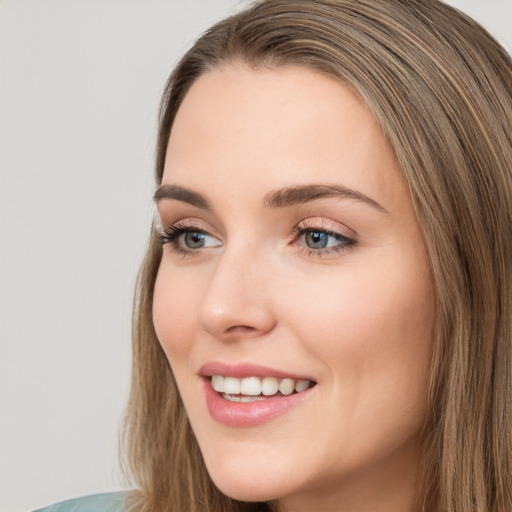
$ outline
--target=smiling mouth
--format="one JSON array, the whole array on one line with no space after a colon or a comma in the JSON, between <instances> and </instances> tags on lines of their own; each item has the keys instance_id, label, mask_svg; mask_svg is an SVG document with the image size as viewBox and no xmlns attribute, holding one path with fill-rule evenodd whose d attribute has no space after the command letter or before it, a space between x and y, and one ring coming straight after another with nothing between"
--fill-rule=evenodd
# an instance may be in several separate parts
<instances>
[{"instance_id":1,"label":"smiling mouth","mask_svg":"<svg viewBox=\"0 0 512 512\"><path fill-rule=\"evenodd\" d=\"M212 375L210 378L212 386L224 399L234 402L252 402L266 400L271 398L287 396L303 392L316 385L316 382L310 380L302 379L267 377L260 378L255 376L240 378L218 375Z\"/></svg>"}]
</instances>

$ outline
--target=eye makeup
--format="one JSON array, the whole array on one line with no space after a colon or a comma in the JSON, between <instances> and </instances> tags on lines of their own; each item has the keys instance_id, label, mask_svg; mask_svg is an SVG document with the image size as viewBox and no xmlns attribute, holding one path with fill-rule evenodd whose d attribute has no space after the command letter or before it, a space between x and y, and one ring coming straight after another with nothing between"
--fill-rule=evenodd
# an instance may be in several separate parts
<instances>
[{"instance_id":1,"label":"eye makeup","mask_svg":"<svg viewBox=\"0 0 512 512\"><path fill-rule=\"evenodd\" d=\"M173 251L177 254L184 256L190 256L198 254L200 250L212 247L219 247L223 243L202 228L194 224L185 222L179 222L163 229L159 236L160 242L163 245L169 244Z\"/></svg>"},{"instance_id":2,"label":"eye makeup","mask_svg":"<svg viewBox=\"0 0 512 512\"><path fill-rule=\"evenodd\" d=\"M304 220L292 230L290 246L295 247L305 255L315 257L320 257L338 254L348 249L356 244L356 240L327 224L324 219ZM159 236L161 245L168 244L173 252L182 256L196 256L208 249L222 246L223 242L203 228L193 222L181 221L163 229Z\"/></svg>"},{"instance_id":3,"label":"eye makeup","mask_svg":"<svg viewBox=\"0 0 512 512\"><path fill-rule=\"evenodd\" d=\"M297 247L304 251L306 255L319 257L341 253L356 244L355 238L345 235L341 229L337 229L332 226L324 219L320 218L303 220L293 231L292 236L292 245Z\"/></svg>"}]
</instances>

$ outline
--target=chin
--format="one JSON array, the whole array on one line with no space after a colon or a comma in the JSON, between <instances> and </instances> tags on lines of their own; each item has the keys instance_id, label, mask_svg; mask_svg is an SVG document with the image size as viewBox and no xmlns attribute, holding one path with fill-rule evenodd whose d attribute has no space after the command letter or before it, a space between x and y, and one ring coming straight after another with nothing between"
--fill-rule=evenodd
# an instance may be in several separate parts
<instances>
[{"instance_id":1,"label":"chin","mask_svg":"<svg viewBox=\"0 0 512 512\"><path fill-rule=\"evenodd\" d=\"M214 480L215 484L220 491L227 496L233 499L244 502L265 502L275 500L280 493L276 490L273 492L260 487L246 481L239 483L233 481L223 482L227 484L226 486L220 485Z\"/></svg>"},{"instance_id":2,"label":"chin","mask_svg":"<svg viewBox=\"0 0 512 512\"><path fill-rule=\"evenodd\" d=\"M245 463L244 468L222 467L218 464L214 463L211 468L207 463L207 468L210 476L213 482L220 491L229 497L238 501L253 502L262 502L274 500L281 497L286 494L287 488L283 478L275 472L270 464L267 471L263 471L259 468L252 468Z\"/></svg>"}]
</instances>

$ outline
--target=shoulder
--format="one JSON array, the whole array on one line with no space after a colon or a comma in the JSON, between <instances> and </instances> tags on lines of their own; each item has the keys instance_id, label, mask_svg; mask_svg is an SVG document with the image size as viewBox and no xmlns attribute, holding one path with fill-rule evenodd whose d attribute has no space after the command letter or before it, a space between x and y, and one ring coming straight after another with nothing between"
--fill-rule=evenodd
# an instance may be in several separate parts
<instances>
[{"instance_id":1,"label":"shoulder","mask_svg":"<svg viewBox=\"0 0 512 512\"><path fill-rule=\"evenodd\" d=\"M111 493L99 494L82 497L61 502L36 511L34 512L126 512L125 502L129 492L113 492Z\"/></svg>"}]
</instances>

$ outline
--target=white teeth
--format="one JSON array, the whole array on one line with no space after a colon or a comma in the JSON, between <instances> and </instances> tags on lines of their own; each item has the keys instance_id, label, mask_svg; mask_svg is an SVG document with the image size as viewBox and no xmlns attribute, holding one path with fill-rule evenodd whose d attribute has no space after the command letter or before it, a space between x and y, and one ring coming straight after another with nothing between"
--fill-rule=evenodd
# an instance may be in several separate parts
<instances>
[{"instance_id":1,"label":"white teeth","mask_svg":"<svg viewBox=\"0 0 512 512\"><path fill-rule=\"evenodd\" d=\"M225 393L230 394L239 394L241 385L240 380L236 378L232 377L225 377L223 383L223 387L222 391Z\"/></svg>"},{"instance_id":2,"label":"white teeth","mask_svg":"<svg viewBox=\"0 0 512 512\"><path fill-rule=\"evenodd\" d=\"M294 380L289 378L286 378L281 380L279 384L279 391L284 395L290 395L294 390L295 385L295 381Z\"/></svg>"},{"instance_id":3,"label":"white teeth","mask_svg":"<svg viewBox=\"0 0 512 512\"><path fill-rule=\"evenodd\" d=\"M224 398L232 401L247 402L264 399L261 395L266 396L271 396L280 393L286 396L292 394L294 391L298 393L305 391L312 385L311 381L303 379L296 380L290 378L278 379L274 377L266 377L262 379L253 376L240 379L233 377L225 377L221 375L212 375L211 379L213 388L218 392L223 394ZM241 396L231 396L233 395L243 395Z\"/></svg>"},{"instance_id":4,"label":"white teeth","mask_svg":"<svg viewBox=\"0 0 512 512\"><path fill-rule=\"evenodd\" d=\"M300 392L304 391L309 388L310 382L309 380L298 380L295 384L295 391L299 393Z\"/></svg>"},{"instance_id":5,"label":"white teeth","mask_svg":"<svg viewBox=\"0 0 512 512\"><path fill-rule=\"evenodd\" d=\"M223 393L222 396L226 399L230 401L237 402L251 402L264 400L264 398L259 396L234 396L227 394Z\"/></svg>"},{"instance_id":6,"label":"white teeth","mask_svg":"<svg viewBox=\"0 0 512 512\"><path fill-rule=\"evenodd\" d=\"M279 384L278 380L276 378L272 377L265 377L262 382L262 391L263 395L268 396L276 394L278 392Z\"/></svg>"},{"instance_id":7,"label":"white teeth","mask_svg":"<svg viewBox=\"0 0 512 512\"><path fill-rule=\"evenodd\" d=\"M257 377L250 377L241 379L240 392L241 394L245 395L258 396L261 392L261 380Z\"/></svg>"},{"instance_id":8,"label":"white teeth","mask_svg":"<svg viewBox=\"0 0 512 512\"><path fill-rule=\"evenodd\" d=\"M222 392L224 388L223 381L224 383L224 377L220 375L213 375L212 378L212 385L216 392Z\"/></svg>"}]
</instances>

